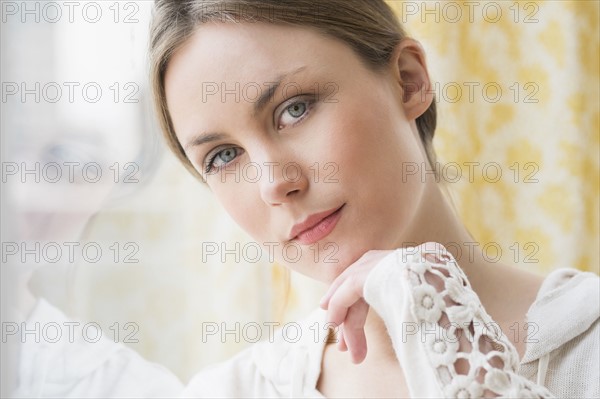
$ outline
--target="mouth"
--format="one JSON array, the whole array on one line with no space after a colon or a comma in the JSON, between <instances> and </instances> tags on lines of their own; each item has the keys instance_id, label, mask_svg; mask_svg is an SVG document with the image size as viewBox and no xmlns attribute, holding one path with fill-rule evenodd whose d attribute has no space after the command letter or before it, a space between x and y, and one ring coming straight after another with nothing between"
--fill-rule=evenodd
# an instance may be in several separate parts
<instances>
[{"instance_id":1,"label":"mouth","mask_svg":"<svg viewBox=\"0 0 600 399\"><path fill-rule=\"evenodd\" d=\"M323 212L311 215L304 221L295 225L291 230L290 235L290 241L296 241L301 244L308 245L315 243L329 235L336 225L341 216L341 212L345 205L344 203L342 206Z\"/></svg>"}]
</instances>

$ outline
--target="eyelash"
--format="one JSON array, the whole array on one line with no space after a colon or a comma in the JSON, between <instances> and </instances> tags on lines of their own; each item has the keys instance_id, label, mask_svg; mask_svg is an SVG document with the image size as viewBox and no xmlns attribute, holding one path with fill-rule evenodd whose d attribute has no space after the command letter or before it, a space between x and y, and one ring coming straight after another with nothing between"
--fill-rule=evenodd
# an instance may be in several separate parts
<instances>
[{"instance_id":1,"label":"eyelash","mask_svg":"<svg viewBox=\"0 0 600 399\"><path fill-rule=\"evenodd\" d=\"M289 127L294 127L303 121L311 112L315 102L314 98L311 98L301 95L294 97L296 98L300 97L302 99L290 102L283 108L283 112L279 116L278 121L280 120L284 112L285 112L294 106L300 104L306 104L306 109L302 116L300 117L293 123ZM230 147L225 147L215 152L211 155L209 155L210 159L205 165L204 172L207 174L212 173L211 172L214 167L214 163L218 156L224 151L237 148L238 151L243 151L239 147L229 146ZM281 130L286 127L281 128L278 122L278 127ZM215 169L219 170L223 167L218 167Z\"/></svg>"}]
</instances>

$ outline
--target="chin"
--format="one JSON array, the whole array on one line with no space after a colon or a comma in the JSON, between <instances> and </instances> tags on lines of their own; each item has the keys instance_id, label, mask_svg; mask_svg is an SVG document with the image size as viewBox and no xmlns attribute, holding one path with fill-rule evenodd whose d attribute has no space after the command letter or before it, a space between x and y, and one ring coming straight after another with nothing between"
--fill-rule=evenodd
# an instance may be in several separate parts
<instances>
[{"instance_id":1,"label":"chin","mask_svg":"<svg viewBox=\"0 0 600 399\"><path fill-rule=\"evenodd\" d=\"M368 251L374 249L383 249L380 245L376 245L370 242L347 242L343 244L339 244L335 241L327 241L325 240L317 246L313 244L309 246L302 246L302 256L297 262L290 262L289 259L279 259L278 261L289 269L315 280L328 284L332 283L341 273L358 260Z\"/></svg>"},{"instance_id":2,"label":"chin","mask_svg":"<svg viewBox=\"0 0 600 399\"><path fill-rule=\"evenodd\" d=\"M356 262L367 250L343 250L341 247L334 258L333 256L328 262L324 261L318 264L319 272L319 280L325 283L331 283L350 266Z\"/></svg>"}]
</instances>

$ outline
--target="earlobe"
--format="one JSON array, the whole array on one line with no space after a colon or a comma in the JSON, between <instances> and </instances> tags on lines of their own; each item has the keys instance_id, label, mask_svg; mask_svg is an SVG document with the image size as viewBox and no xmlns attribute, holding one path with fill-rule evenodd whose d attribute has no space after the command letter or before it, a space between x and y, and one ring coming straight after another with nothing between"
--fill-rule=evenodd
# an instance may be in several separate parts
<instances>
[{"instance_id":1,"label":"earlobe","mask_svg":"<svg viewBox=\"0 0 600 399\"><path fill-rule=\"evenodd\" d=\"M433 93L425 59L425 53L420 43L410 38L405 38L398 44L393 58L396 69L396 75L402 90L402 100L405 113L410 120L414 120L423 114L429 107L433 100Z\"/></svg>"}]
</instances>

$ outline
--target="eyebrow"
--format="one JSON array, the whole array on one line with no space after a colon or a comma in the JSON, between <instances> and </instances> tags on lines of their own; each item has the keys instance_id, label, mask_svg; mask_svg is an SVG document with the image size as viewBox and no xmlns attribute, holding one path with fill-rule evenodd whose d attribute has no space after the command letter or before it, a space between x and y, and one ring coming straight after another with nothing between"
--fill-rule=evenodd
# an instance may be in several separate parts
<instances>
[{"instance_id":1,"label":"eyebrow","mask_svg":"<svg viewBox=\"0 0 600 399\"><path fill-rule=\"evenodd\" d=\"M306 66L302 66L290 72L279 75L276 79L266 82L269 84L268 89L263 92L256 101L253 108L254 115L259 114L274 97L275 93L282 83L283 81L296 74L306 69ZM224 133L201 133L195 136L183 148L188 149L192 147L201 145L209 142L221 140L228 137L228 135Z\"/></svg>"}]
</instances>

